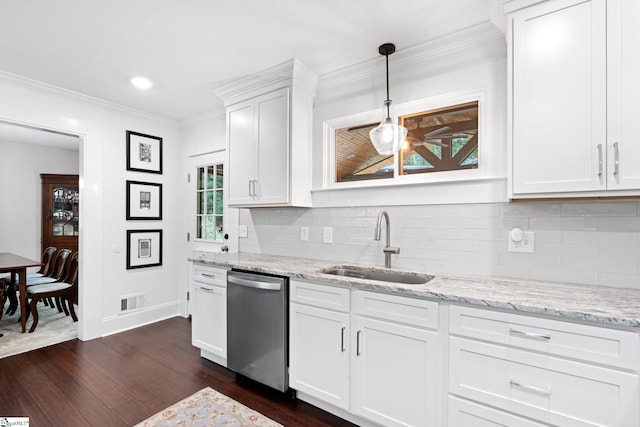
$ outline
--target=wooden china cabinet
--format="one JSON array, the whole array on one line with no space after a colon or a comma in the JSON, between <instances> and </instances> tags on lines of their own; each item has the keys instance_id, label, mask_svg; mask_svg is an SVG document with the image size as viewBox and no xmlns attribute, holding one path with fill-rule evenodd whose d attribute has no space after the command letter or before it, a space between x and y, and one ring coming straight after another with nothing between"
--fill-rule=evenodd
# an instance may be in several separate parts
<instances>
[{"instance_id":1,"label":"wooden china cabinet","mask_svg":"<svg viewBox=\"0 0 640 427\"><path fill-rule=\"evenodd\" d=\"M74 252L78 251L79 212L79 192L78 175L58 174L41 174L42 224L42 252L46 247L53 246L58 249L67 248Z\"/></svg>"}]
</instances>

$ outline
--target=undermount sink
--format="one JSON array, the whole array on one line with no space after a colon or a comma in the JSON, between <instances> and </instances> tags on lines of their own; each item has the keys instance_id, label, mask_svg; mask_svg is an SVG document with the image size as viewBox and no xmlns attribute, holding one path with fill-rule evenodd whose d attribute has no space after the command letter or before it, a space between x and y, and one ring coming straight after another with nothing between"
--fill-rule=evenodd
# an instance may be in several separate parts
<instances>
[{"instance_id":1,"label":"undermount sink","mask_svg":"<svg viewBox=\"0 0 640 427\"><path fill-rule=\"evenodd\" d=\"M432 275L392 270L386 270L371 268L351 266L337 266L324 269L320 271L321 273L339 276L356 278L370 280L390 282L415 285L428 283L433 277Z\"/></svg>"}]
</instances>

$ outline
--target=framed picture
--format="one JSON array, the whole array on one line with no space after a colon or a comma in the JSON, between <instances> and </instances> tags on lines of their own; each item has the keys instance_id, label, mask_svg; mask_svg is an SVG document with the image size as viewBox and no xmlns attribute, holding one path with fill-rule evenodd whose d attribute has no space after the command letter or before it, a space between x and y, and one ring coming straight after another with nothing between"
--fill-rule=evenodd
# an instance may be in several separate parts
<instances>
[{"instance_id":1,"label":"framed picture","mask_svg":"<svg viewBox=\"0 0 640 427\"><path fill-rule=\"evenodd\" d=\"M162 184L133 181L126 180L126 220L162 220Z\"/></svg>"},{"instance_id":2,"label":"framed picture","mask_svg":"<svg viewBox=\"0 0 640 427\"><path fill-rule=\"evenodd\" d=\"M127 170L152 173L162 174L162 138L148 135L132 131L126 131L127 145Z\"/></svg>"},{"instance_id":3,"label":"framed picture","mask_svg":"<svg viewBox=\"0 0 640 427\"><path fill-rule=\"evenodd\" d=\"M154 230L127 230L127 269L132 269L157 266L162 266L162 229L156 229Z\"/></svg>"}]
</instances>

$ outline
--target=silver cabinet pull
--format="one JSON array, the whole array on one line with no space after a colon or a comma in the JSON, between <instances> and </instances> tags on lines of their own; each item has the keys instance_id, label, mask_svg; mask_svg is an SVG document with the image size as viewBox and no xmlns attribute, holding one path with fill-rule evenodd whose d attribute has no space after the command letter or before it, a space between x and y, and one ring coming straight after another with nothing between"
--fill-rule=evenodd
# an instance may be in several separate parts
<instances>
[{"instance_id":1,"label":"silver cabinet pull","mask_svg":"<svg viewBox=\"0 0 640 427\"><path fill-rule=\"evenodd\" d=\"M250 180L248 182L248 192L249 196L253 196L252 191L252 182L254 181Z\"/></svg>"},{"instance_id":2,"label":"silver cabinet pull","mask_svg":"<svg viewBox=\"0 0 640 427\"><path fill-rule=\"evenodd\" d=\"M551 392L550 388L543 388L525 384L523 384L519 382L512 379L510 379L510 386L519 388L527 391L545 396L550 396Z\"/></svg>"},{"instance_id":3,"label":"silver cabinet pull","mask_svg":"<svg viewBox=\"0 0 640 427\"><path fill-rule=\"evenodd\" d=\"M598 171L598 176L602 176L603 172L603 161L602 144L598 144L598 154L599 158Z\"/></svg>"},{"instance_id":4,"label":"silver cabinet pull","mask_svg":"<svg viewBox=\"0 0 640 427\"><path fill-rule=\"evenodd\" d=\"M361 331L357 331L356 338L356 356L357 356L361 355L360 348L360 337Z\"/></svg>"},{"instance_id":5,"label":"silver cabinet pull","mask_svg":"<svg viewBox=\"0 0 640 427\"><path fill-rule=\"evenodd\" d=\"M215 290L212 288L205 287L203 286L199 286L199 289L203 291L211 293L215 293Z\"/></svg>"},{"instance_id":6,"label":"silver cabinet pull","mask_svg":"<svg viewBox=\"0 0 640 427\"><path fill-rule=\"evenodd\" d=\"M537 340L544 341L548 341L552 340L550 335L541 334L532 332L522 331L516 329L510 328L508 332L512 335L516 335L527 338Z\"/></svg>"},{"instance_id":7,"label":"silver cabinet pull","mask_svg":"<svg viewBox=\"0 0 640 427\"><path fill-rule=\"evenodd\" d=\"M614 171L613 173L616 177L619 173L619 149L618 142L614 142L613 144L614 150Z\"/></svg>"},{"instance_id":8,"label":"silver cabinet pull","mask_svg":"<svg viewBox=\"0 0 640 427\"><path fill-rule=\"evenodd\" d=\"M257 180L253 180L253 192L252 196L256 197L258 196L257 192L257 188L258 182Z\"/></svg>"},{"instance_id":9,"label":"silver cabinet pull","mask_svg":"<svg viewBox=\"0 0 640 427\"><path fill-rule=\"evenodd\" d=\"M345 352L346 350L344 346L344 342L345 334L346 327L342 327L341 330L341 352Z\"/></svg>"},{"instance_id":10,"label":"silver cabinet pull","mask_svg":"<svg viewBox=\"0 0 640 427\"><path fill-rule=\"evenodd\" d=\"M201 273L202 276L209 278L215 278L216 276L215 274L205 273Z\"/></svg>"}]
</instances>

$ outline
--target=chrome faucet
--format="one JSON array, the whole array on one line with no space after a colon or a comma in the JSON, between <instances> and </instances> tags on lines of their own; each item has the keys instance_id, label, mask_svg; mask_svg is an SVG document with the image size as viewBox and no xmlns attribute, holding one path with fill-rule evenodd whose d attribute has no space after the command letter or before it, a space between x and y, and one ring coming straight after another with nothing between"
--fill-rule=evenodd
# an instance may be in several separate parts
<instances>
[{"instance_id":1,"label":"chrome faucet","mask_svg":"<svg viewBox=\"0 0 640 427\"><path fill-rule=\"evenodd\" d=\"M379 241L381 238L381 228L382 218L384 217L386 224L386 244L383 250L385 257L385 267L390 269L391 265L391 254L400 254L400 247L390 247L390 221L389 216L387 212L383 210L379 213L377 218L377 222L374 234L374 240Z\"/></svg>"}]
</instances>

